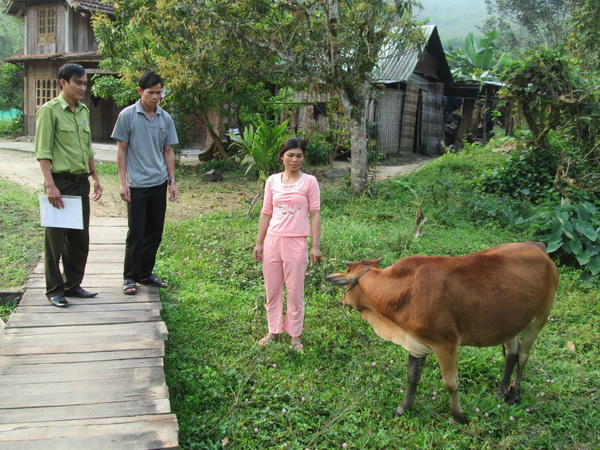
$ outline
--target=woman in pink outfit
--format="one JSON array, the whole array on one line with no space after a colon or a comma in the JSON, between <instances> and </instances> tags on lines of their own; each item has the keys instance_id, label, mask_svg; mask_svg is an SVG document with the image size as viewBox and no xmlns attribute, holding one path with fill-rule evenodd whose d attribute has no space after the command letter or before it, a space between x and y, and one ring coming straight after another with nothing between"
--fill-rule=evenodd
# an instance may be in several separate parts
<instances>
[{"instance_id":1,"label":"woman in pink outfit","mask_svg":"<svg viewBox=\"0 0 600 450\"><path fill-rule=\"evenodd\" d=\"M258 227L257 244L253 251L253 258L258 262L262 262L267 300L265 306L267 312L268 334L258 342L261 346L268 344L284 331L291 336L291 348L295 350L303 350L301 338L304 318L304 280L308 262L308 249L307 236L311 236L312 244L310 252L310 260L316 264L321 260L320 243L321 224L320 219L320 190L316 178L301 171L305 154L305 143L296 137L285 139L278 158L284 167L284 172L269 176L265 188L264 200ZM285 284L287 295L287 308L284 319L283 315L283 288Z\"/></svg>"}]
</instances>

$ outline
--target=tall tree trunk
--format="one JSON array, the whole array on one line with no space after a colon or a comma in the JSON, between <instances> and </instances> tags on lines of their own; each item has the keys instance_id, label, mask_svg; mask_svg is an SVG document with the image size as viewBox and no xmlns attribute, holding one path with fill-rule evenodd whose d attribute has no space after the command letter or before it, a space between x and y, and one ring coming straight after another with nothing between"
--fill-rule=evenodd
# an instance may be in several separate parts
<instances>
[{"instance_id":1,"label":"tall tree trunk","mask_svg":"<svg viewBox=\"0 0 600 450\"><path fill-rule=\"evenodd\" d=\"M345 114L348 120L351 145L351 183L353 191L358 194L364 193L368 180L367 136L366 118L365 115L367 100L362 104L357 106L352 104L346 93L340 93L341 100L345 110Z\"/></svg>"},{"instance_id":2,"label":"tall tree trunk","mask_svg":"<svg viewBox=\"0 0 600 450\"><path fill-rule=\"evenodd\" d=\"M368 179L367 137L366 122L364 115L364 110L360 111L356 110L349 119L349 123L351 144L351 183L353 191L358 194L363 193L366 187ZM353 116L358 115L358 117Z\"/></svg>"}]
</instances>

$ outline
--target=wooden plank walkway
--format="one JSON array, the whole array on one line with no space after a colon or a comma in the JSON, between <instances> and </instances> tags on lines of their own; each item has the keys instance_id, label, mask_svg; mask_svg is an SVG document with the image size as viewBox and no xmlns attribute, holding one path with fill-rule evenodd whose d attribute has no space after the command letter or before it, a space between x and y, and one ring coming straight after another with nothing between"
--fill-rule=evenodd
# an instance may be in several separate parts
<instances>
[{"instance_id":1,"label":"wooden plank walkway","mask_svg":"<svg viewBox=\"0 0 600 450\"><path fill-rule=\"evenodd\" d=\"M92 218L90 233L91 246L83 287L100 294L92 299L69 298L70 307L64 309L51 306L46 299L42 260L28 281L25 294L0 335L0 449L145 449L178 448L178 426L176 416L171 413L168 390L165 382L163 364L164 346L168 333L160 314L161 304L157 288L140 286L136 296L124 296L121 291L126 219Z\"/></svg>"}]
</instances>

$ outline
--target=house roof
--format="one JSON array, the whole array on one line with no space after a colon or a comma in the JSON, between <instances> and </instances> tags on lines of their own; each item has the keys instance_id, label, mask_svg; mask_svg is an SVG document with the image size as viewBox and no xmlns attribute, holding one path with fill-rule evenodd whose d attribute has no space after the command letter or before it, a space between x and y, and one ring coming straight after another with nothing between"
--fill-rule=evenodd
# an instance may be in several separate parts
<instances>
[{"instance_id":1,"label":"house roof","mask_svg":"<svg viewBox=\"0 0 600 450\"><path fill-rule=\"evenodd\" d=\"M65 2L76 11L85 12L103 12L112 15L114 14L114 9L113 2L109 0L65 0ZM18 16L22 16L24 11L28 5L26 0L11 0L6 3L4 10L4 13L8 15Z\"/></svg>"},{"instance_id":2,"label":"house roof","mask_svg":"<svg viewBox=\"0 0 600 450\"><path fill-rule=\"evenodd\" d=\"M66 0L66 2L76 10L79 10L95 12L102 12L113 15L114 13L114 9L113 2L109 0Z\"/></svg>"},{"instance_id":3,"label":"house roof","mask_svg":"<svg viewBox=\"0 0 600 450\"><path fill-rule=\"evenodd\" d=\"M22 63L27 61L42 60L61 60L77 62L94 61L99 61L103 58L95 51L89 51L87 52L54 53L40 54L31 54L25 55L21 54L13 56L4 60L4 61L14 63Z\"/></svg>"},{"instance_id":4,"label":"house roof","mask_svg":"<svg viewBox=\"0 0 600 450\"><path fill-rule=\"evenodd\" d=\"M427 43L424 50L419 50L403 51L390 46L382 50L381 64L376 70L375 75L375 79L379 82L387 84L407 81L412 75L416 71L430 78L436 78L440 81L447 82L452 82L453 80L437 30L436 25L426 25L421 27L426 39Z\"/></svg>"}]
</instances>

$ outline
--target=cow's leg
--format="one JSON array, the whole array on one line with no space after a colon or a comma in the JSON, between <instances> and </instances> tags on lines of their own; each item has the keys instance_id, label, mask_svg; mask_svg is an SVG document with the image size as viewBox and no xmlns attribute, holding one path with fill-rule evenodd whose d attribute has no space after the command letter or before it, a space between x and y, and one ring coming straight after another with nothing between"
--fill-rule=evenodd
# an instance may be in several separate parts
<instances>
[{"instance_id":1,"label":"cow's leg","mask_svg":"<svg viewBox=\"0 0 600 450\"><path fill-rule=\"evenodd\" d=\"M516 376L514 382L510 387L506 397L506 402L510 404L516 403L520 401L520 386L524 371L524 369L529 357L531 348L533 345L540 331L546 323L547 318L547 314L535 318L525 329L519 347Z\"/></svg>"},{"instance_id":2,"label":"cow's leg","mask_svg":"<svg viewBox=\"0 0 600 450\"><path fill-rule=\"evenodd\" d=\"M408 385L405 397L401 405L394 411L394 416L402 416L406 411L411 410L414 404L416 390L421 377L423 367L426 357L417 358L409 354L408 361Z\"/></svg>"},{"instance_id":3,"label":"cow's leg","mask_svg":"<svg viewBox=\"0 0 600 450\"><path fill-rule=\"evenodd\" d=\"M519 351L519 343L518 336L516 336L503 344L504 358L504 368L502 377L498 386L497 396L507 398L512 375L514 368L517 363Z\"/></svg>"},{"instance_id":4,"label":"cow's leg","mask_svg":"<svg viewBox=\"0 0 600 450\"><path fill-rule=\"evenodd\" d=\"M458 371L457 346L437 350L436 353L440 367L445 387L450 395L451 405L451 416L453 420L459 423L466 423L467 421L462 411L458 394Z\"/></svg>"}]
</instances>

